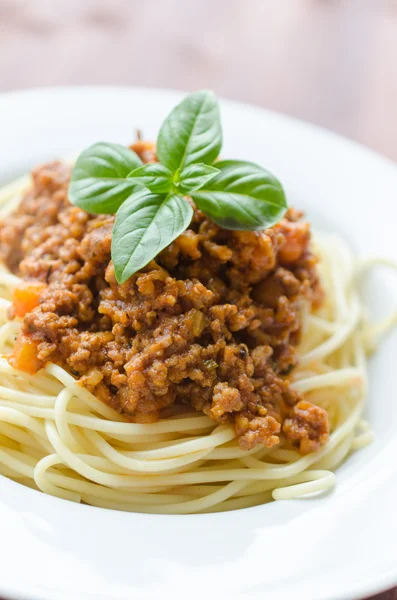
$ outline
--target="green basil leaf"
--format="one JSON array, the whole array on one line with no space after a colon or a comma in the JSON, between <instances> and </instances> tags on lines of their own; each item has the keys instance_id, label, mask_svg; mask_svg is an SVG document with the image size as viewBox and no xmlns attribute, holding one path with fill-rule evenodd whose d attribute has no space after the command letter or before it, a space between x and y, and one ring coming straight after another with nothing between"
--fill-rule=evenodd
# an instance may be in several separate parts
<instances>
[{"instance_id":1,"label":"green basil leaf","mask_svg":"<svg viewBox=\"0 0 397 600\"><path fill-rule=\"evenodd\" d=\"M200 163L198 164L193 164L183 169L180 174L179 179L179 188L181 192L186 193L199 189L209 182L220 170L212 166Z\"/></svg>"},{"instance_id":2,"label":"green basil leaf","mask_svg":"<svg viewBox=\"0 0 397 600\"><path fill-rule=\"evenodd\" d=\"M188 227L193 214L193 210L190 204L181 196L174 194L155 194L146 189L142 189L134 194L122 204L117 213L112 236L112 255L117 281L122 284L137 271L145 266Z\"/></svg>"},{"instance_id":3,"label":"green basil leaf","mask_svg":"<svg viewBox=\"0 0 397 600\"><path fill-rule=\"evenodd\" d=\"M91 213L115 213L119 207L131 194L137 186L137 183L127 177L130 172L140 166L142 162L136 153L126 147L116 144L100 142L91 146L80 154L73 169L69 189L69 198L72 203Z\"/></svg>"},{"instance_id":4,"label":"green basil leaf","mask_svg":"<svg viewBox=\"0 0 397 600\"><path fill-rule=\"evenodd\" d=\"M158 193L171 191L170 190L173 184L172 176L173 177L172 172L160 163L149 163L141 166L129 173L128 177L148 188L150 191Z\"/></svg>"},{"instance_id":5,"label":"green basil leaf","mask_svg":"<svg viewBox=\"0 0 397 600\"><path fill-rule=\"evenodd\" d=\"M195 163L203 163L210 164L218 157L222 144L222 134L218 102L213 92L202 90L189 95L178 105L173 109L162 125L158 137L156 150L159 161L173 172Z\"/></svg>"},{"instance_id":6,"label":"green basil leaf","mask_svg":"<svg viewBox=\"0 0 397 600\"><path fill-rule=\"evenodd\" d=\"M287 206L284 191L279 181L271 174L256 164L243 161L226 160L215 163L220 173L208 182L205 188L192 192L191 196L199 209L203 211L211 220L221 227L233 230L262 230L276 224L286 212Z\"/></svg>"}]
</instances>

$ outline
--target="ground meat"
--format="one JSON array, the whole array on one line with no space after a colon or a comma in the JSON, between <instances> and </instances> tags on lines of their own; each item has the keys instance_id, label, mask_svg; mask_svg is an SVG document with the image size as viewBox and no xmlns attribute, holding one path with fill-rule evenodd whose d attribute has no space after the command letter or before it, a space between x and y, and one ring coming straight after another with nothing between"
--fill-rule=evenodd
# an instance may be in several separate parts
<instances>
[{"instance_id":1,"label":"ground meat","mask_svg":"<svg viewBox=\"0 0 397 600\"><path fill-rule=\"evenodd\" d=\"M34 170L32 188L25 194L18 209L0 224L0 256L11 271L21 276L26 282L19 291L11 313L12 318L25 315L11 361L16 367L34 371L51 361L64 367L101 400L138 422L150 422L185 406L191 406L219 422L233 424L241 447L248 450L259 443L269 447L278 443L280 431L304 453L318 448L328 437L328 422L326 412L303 400L290 386L285 376L294 366L303 304L320 301L321 295L316 272L316 260L311 251L309 225L291 208L277 226L261 232L227 231L219 228L195 208L191 226L148 265L122 285L117 284L110 255L113 215L91 215L69 204L67 193L70 170L60 163L52 163ZM145 162L156 160L155 146L140 140L134 147Z\"/></svg>"},{"instance_id":2,"label":"ground meat","mask_svg":"<svg viewBox=\"0 0 397 600\"><path fill-rule=\"evenodd\" d=\"M327 441L329 433L328 421L324 417L325 411L305 400L301 400L293 407L291 417L285 419L283 426L283 431L289 439L299 442L299 448L302 454L306 454L318 449L323 444Z\"/></svg>"}]
</instances>

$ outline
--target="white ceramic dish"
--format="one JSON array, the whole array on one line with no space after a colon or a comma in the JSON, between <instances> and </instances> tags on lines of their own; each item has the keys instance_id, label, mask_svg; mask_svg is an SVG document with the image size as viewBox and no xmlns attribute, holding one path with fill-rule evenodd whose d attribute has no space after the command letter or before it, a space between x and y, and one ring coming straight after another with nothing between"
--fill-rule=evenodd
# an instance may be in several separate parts
<instances>
[{"instance_id":1,"label":"white ceramic dish","mask_svg":"<svg viewBox=\"0 0 397 600\"><path fill-rule=\"evenodd\" d=\"M98 600L207 598L294 600L358 598L397 584L397 520L394 515L397 496L397 410L395 381L397 332L393 333L372 360L370 368L371 388L367 414L376 436L375 443L351 457L337 472L337 489L321 498L279 502L238 512L192 516L161 516L124 513L77 505L41 494L0 477L0 594L8 598L43 600L94 599ZM304 208L317 228L345 235L360 256L380 254L397 259L397 169L393 164L367 150L334 135L286 117L226 101L222 106L224 137L223 155L257 161L275 173L284 184L291 204ZM84 146L101 139L126 143L133 139L138 126L147 138L154 138L163 118L181 97L179 93L142 89L118 88L71 88L40 90L0 95L0 183L8 182L41 161L71 155ZM388 272L381 272L372 277L366 291L375 315L391 309L397 298L397 283Z\"/></svg>"}]
</instances>

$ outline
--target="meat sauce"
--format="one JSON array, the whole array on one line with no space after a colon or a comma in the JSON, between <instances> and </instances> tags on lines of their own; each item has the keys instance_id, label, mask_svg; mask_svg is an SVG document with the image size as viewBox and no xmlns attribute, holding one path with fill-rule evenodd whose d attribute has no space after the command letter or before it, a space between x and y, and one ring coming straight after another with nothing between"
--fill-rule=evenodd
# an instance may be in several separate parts
<instances>
[{"instance_id":1,"label":"meat sauce","mask_svg":"<svg viewBox=\"0 0 397 600\"><path fill-rule=\"evenodd\" d=\"M233 424L242 449L249 449L260 443L268 447L278 444L281 431L303 454L317 449L327 440L329 431L327 412L303 399L290 385L287 376L296 364L296 346L299 341L302 307L322 301L316 269L316 259L310 248L310 227L293 208L274 228L259 232L222 230L196 209L190 227L143 269L121 285L117 283L111 259L111 238L114 216L91 215L68 203L69 167L55 161L32 172L33 185L25 194L18 208L0 224L0 257L10 270L25 281L15 292L10 317L24 319L10 361L14 367L33 373L51 362L62 366L98 398L134 421L150 422L190 406L218 422ZM139 141L134 148L145 162L154 160L154 146Z\"/></svg>"}]
</instances>

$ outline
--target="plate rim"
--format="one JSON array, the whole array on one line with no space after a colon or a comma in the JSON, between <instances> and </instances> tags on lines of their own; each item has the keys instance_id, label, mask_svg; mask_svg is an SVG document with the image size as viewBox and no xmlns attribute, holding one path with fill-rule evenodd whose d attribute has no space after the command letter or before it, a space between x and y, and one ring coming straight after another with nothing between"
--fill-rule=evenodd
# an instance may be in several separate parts
<instances>
[{"instance_id":1,"label":"plate rim","mask_svg":"<svg viewBox=\"0 0 397 600\"><path fill-rule=\"evenodd\" d=\"M331 138L345 145L349 145L353 151L364 154L372 160L381 161L389 168L393 168L397 173L397 165L392 159L377 152L356 141L317 125L286 114L260 107L253 104L235 101L220 96L220 101L240 111L256 112L258 116L265 114L269 118L291 124L294 128L298 128ZM28 101L30 95L76 93L83 94L87 92L101 92L150 94L154 96L167 94L170 98L180 96L186 93L182 90L143 86L117 85L73 85L69 86L49 86L35 87L18 90L8 90L0 93L0 107L4 100L11 101L15 98L24 98ZM373 583L350 586L347 591L335 596L340 600L362 597L363 594L375 594L397 584L397 566L393 569L388 569L381 578L377 577L376 582L372 576ZM46 598L66 598L62 592L44 591L38 587L37 592L40 596L36 595L36 591L31 593L27 590L9 589L0 582L0 593L9 598L39 600ZM89 510L104 511L105 509L90 507L83 507ZM80 597L92 599L92 595L85 595ZM53 501L59 502L60 499L54 498Z\"/></svg>"}]
</instances>

